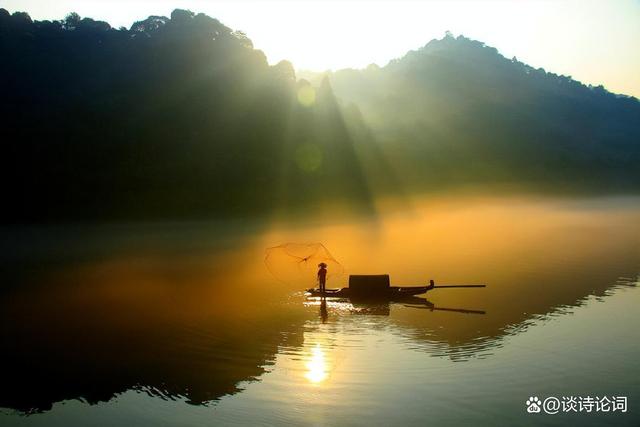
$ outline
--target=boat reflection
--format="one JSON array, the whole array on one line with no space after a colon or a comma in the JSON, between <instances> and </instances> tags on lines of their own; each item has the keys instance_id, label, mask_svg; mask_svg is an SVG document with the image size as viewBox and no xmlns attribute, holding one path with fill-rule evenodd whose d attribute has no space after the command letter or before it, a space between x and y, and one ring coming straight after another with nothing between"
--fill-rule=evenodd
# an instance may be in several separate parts
<instances>
[{"instance_id":1,"label":"boat reflection","mask_svg":"<svg viewBox=\"0 0 640 427\"><path fill-rule=\"evenodd\" d=\"M469 314L485 315L487 311L472 309L441 307L424 298L412 296L408 296L392 301L381 301L352 298L333 298L328 301L327 298L315 297L306 297L305 305L319 305L321 323L326 323L329 318L329 305L336 311L343 312L347 312L358 315L376 315L389 316L391 313L391 306L395 304L406 308L425 309L431 311L439 311Z\"/></svg>"},{"instance_id":2,"label":"boat reflection","mask_svg":"<svg viewBox=\"0 0 640 427\"><path fill-rule=\"evenodd\" d=\"M487 312L483 310L475 310L459 308L453 308L437 307L429 301L423 298L423 301L417 302L412 302L405 304L405 307L408 307L420 309L427 309L431 311L444 311L461 313L466 314L479 314L483 315Z\"/></svg>"}]
</instances>

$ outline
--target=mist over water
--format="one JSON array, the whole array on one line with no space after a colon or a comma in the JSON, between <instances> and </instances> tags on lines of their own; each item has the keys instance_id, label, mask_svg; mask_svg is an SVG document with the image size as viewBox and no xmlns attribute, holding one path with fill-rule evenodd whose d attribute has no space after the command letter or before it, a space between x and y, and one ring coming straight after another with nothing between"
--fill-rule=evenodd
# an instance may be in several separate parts
<instances>
[{"instance_id":1,"label":"mist over water","mask_svg":"<svg viewBox=\"0 0 640 427\"><path fill-rule=\"evenodd\" d=\"M106 426L119 416L140 424L195 425L202 422L325 423L417 423L427 415L446 423L476 421L485 425L502 417L520 421L526 415L524 402L531 393L622 394L637 399L638 349L637 285L640 268L640 200L632 197L583 199L475 196L410 200L407 208L390 210L379 204L376 215L349 217L325 213L294 224L286 221L145 223L122 225L80 225L73 227L24 227L3 230L2 264L7 278L1 302L2 363L9 372L0 391L2 425L81 425L82 417L89 417ZM288 242L321 242L344 268L344 275L330 278L327 287L345 287L349 274L390 274L393 285L422 285L432 278L438 283L484 283L485 289L436 289L410 303L360 304L348 301L330 301L324 308L319 301L305 298L302 291L315 283L287 284L277 280L264 265L265 248ZM606 415L630 425L639 421L633 414ZM595 425L604 418L579 416L580 422Z\"/></svg>"}]
</instances>

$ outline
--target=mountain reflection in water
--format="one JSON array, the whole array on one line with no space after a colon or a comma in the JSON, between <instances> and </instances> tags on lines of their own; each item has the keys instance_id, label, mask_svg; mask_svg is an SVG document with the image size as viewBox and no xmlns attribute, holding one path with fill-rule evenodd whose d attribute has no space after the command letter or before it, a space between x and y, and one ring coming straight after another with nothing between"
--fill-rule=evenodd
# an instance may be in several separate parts
<instances>
[{"instance_id":1,"label":"mountain reflection in water","mask_svg":"<svg viewBox=\"0 0 640 427\"><path fill-rule=\"evenodd\" d=\"M91 404L108 401L130 389L167 399L182 399L194 405L206 404L237 392L272 369L281 355L292 354L304 358L304 378L314 385L328 381L338 360L326 351L338 342L343 350L359 345L355 337L384 332L408 341L413 349L457 362L487 356L508 336L519 333L539 317L568 312L590 295L604 296L612 286L635 286L640 265L640 203L635 199L611 199L596 201L498 200L435 201L417 205L409 212L391 212L377 218L284 227L277 224L233 227L208 224L170 224L61 228L31 228L5 230L2 266L8 279L0 303L0 360L7 373L0 387L0 406L24 413L48 411L54 403L77 398ZM322 241L351 274L390 273L394 285L419 285L434 277L438 283L487 283L487 289L436 290L406 303L364 304L342 301L307 300L300 291L314 284L301 284L296 288L278 283L262 265L264 248L288 241ZM323 343L306 340L323 327ZM329 287L345 286L345 277L338 283L328 283Z\"/></svg>"}]
</instances>

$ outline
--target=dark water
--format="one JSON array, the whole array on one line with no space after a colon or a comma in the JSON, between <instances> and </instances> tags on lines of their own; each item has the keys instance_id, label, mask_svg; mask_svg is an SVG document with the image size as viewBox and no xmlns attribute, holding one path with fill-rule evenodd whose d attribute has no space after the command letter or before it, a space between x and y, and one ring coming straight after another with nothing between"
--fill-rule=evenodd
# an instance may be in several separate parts
<instances>
[{"instance_id":1,"label":"dark water","mask_svg":"<svg viewBox=\"0 0 640 427\"><path fill-rule=\"evenodd\" d=\"M470 198L425 201L375 217L339 221L328 217L294 225L276 222L196 223L11 228L2 229L3 288L0 309L3 377L0 392L0 425L257 425L441 425L640 424L640 324L638 278L640 271L640 199L630 198L563 200L512 198L496 199ZM397 304L361 304L349 301L331 301L326 305L305 298L301 291L312 284L289 285L279 282L263 267L264 249L291 241L322 242L349 273L390 273L394 284L424 284L430 277L441 283L486 283L488 288L477 290L434 290L424 298ZM627 396L627 413L527 414L525 402L530 396L605 396ZM343 286L347 276L333 279L329 286Z\"/></svg>"}]
</instances>

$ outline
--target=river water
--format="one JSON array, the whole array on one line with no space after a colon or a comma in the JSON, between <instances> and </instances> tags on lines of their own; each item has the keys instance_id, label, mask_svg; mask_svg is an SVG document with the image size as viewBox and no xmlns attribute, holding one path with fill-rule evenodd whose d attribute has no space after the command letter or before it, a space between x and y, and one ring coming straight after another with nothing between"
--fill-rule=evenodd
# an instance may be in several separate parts
<instances>
[{"instance_id":1,"label":"river water","mask_svg":"<svg viewBox=\"0 0 640 427\"><path fill-rule=\"evenodd\" d=\"M0 426L224 425L560 425L640 425L640 288L640 199L631 197L602 198L462 197L420 200L370 216L318 216L294 223L285 220L13 227L2 229L3 288L0 309L3 379L0 385ZM393 285L420 285L432 278L438 283L484 283L485 289L436 289L417 299L396 303L364 303L346 300L321 301L307 298L302 291L314 283L282 283L264 267L264 249L287 242L321 242L344 267L345 275L330 278L328 287L345 286L349 274L390 274ZM555 398L626 400L626 409L568 412L528 413L526 400Z\"/></svg>"}]
</instances>

